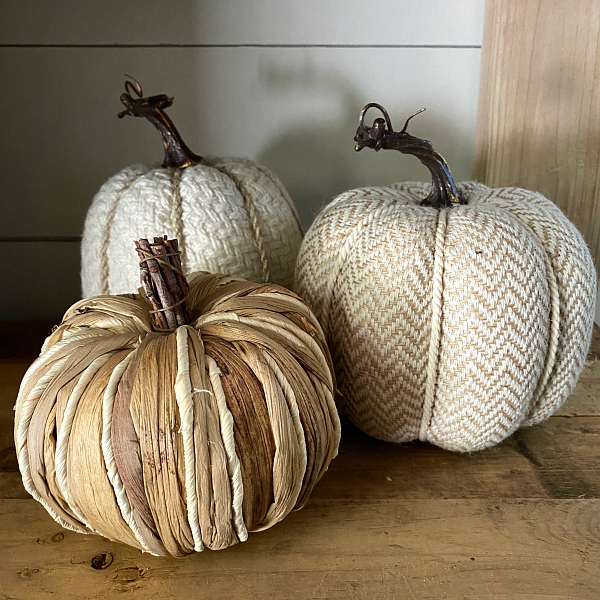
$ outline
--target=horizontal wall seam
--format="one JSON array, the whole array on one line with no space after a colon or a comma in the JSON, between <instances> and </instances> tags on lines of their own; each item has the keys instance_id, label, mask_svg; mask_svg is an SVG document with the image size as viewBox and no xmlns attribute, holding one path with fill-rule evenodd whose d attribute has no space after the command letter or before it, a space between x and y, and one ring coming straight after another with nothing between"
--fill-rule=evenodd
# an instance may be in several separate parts
<instances>
[{"instance_id":1,"label":"horizontal wall seam","mask_svg":"<svg viewBox=\"0 0 600 600\"><path fill-rule=\"evenodd\" d=\"M255 43L239 44L124 44L114 43L116 44L0 44L0 48L97 48L101 49L146 48L325 48L342 49L346 48L383 49L401 49L405 48L426 49L481 49L481 45L433 44L261 44Z\"/></svg>"},{"instance_id":2,"label":"horizontal wall seam","mask_svg":"<svg viewBox=\"0 0 600 600\"><path fill-rule=\"evenodd\" d=\"M28 243L35 242L33 243L44 242L67 242L71 243L74 242L78 243L81 242L81 236L0 236L0 243L21 243L25 242Z\"/></svg>"}]
</instances>

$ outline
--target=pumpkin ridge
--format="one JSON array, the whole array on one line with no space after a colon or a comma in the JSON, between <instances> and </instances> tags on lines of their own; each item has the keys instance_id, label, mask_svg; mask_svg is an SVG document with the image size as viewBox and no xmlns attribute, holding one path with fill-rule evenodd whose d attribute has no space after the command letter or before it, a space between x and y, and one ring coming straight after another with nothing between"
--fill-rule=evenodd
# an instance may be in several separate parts
<instances>
[{"instance_id":1,"label":"pumpkin ridge","mask_svg":"<svg viewBox=\"0 0 600 600\"><path fill-rule=\"evenodd\" d=\"M494 205L521 220L528 219L533 230L550 259L558 288L558 326L559 336L555 364L549 375L545 391L539 398L544 400L532 405L525 425L532 425L542 420L564 403L574 386L585 360L586 351L592 335L593 309L596 292L596 273L593 263L581 234L556 205L539 193L513 188L497 188Z\"/></svg>"},{"instance_id":2,"label":"pumpkin ridge","mask_svg":"<svg viewBox=\"0 0 600 600\"><path fill-rule=\"evenodd\" d=\"M232 520L237 537L243 542L247 539L248 534L243 517L243 497L244 493L240 462L235 448L234 427L232 415L227 405L225 394L221 381L221 371L212 356L206 355L206 362L208 366L209 376L217 406L222 437L227 459L227 471L231 480L232 500L231 504L232 512Z\"/></svg>"},{"instance_id":3,"label":"pumpkin ridge","mask_svg":"<svg viewBox=\"0 0 600 600\"><path fill-rule=\"evenodd\" d=\"M256 169L271 181L274 186L278 189L281 195L285 200L298 228L301 239L304 233L296 207L293 202L287 191L278 177L269 169L261 165L257 164Z\"/></svg>"},{"instance_id":4,"label":"pumpkin ridge","mask_svg":"<svg viewBox=\"0 0 600 600\"><path fill-rule=\"evenodd\" d=\"M109 479L102 449L102 420L103 396L114 370L131 351L126 347L109 354L109 358L100 368L83 391L76 408L68 440L67 467L69 492L74 503L86 516L86 520L93 530L108 538L120 541L141 549L144 547L124 520L115 499L114 489Z\"/></svg>"},{"instance_id":5,"label":"pumpkin ridge","mask_svg":"<svg viewBox=\"0 0 600 600\"><path fill-rule=\"evenodd\" d=\"M528 414L530 415L543 396L557 361L560 323L560 297L557 282L557 275L543 240L523 218L518 214L505 207L495 205L490 193L487 205L505 211L517 220L538 244L543 253L550 296L549 339L544 368L537 383L536 389L531 399ZM485 203L480 206L485 210Z\"/></svg>"},{"instance_id":6,"label":"pumpkin ridge","mask_svg":"<svg viewBox=\"0 0 600 600\"><path fill-rule=\"evenodd\" d=\"M110 273L110 267L108 257L108 253L110 246L110 242L114 221L118 206L122 197L133 184L141 177L148 173L150 169L147 169L143 172L138 172L130 179L123 184L112 199L109 208L106 224L106 235L103 236L100 251L100 277L101 287L100 294L110 294L110 289L109 281Z\"/></svg>"},{"instance_id":7,"label":"pumpkin ridge","mask_svg":"<svg viewBox=\"0 0 600 600\"><path fill-rule=\"evenodd\" d=\"M256 208L247 189L246 184L223 165L219 166L213 163L209 166L226 176L233 182L241 197L248 216L261 264L263 279L264 282L269 282L271 278L270 266L266 254L261 226L256 212Z\"/></svg>"},{"instance_id":8,"label":"pumpkin ridge","mask_svg":"<svg viewBox=\"0 0 600 600\"><path fill-rule=\"evenodd\" d=\"M184 453L183 460L185 475L186 506L188 522L192 535L195 551L200 552L203 548L198 513L198 501L195 478L196 472L193 430L193 393L190 372L190 365L188 339L188 333L194 333L193 328L185 325L178 328L175 334L176 346L177 368L175 384L175 395L178 408Z\"/></svg>"},{"instance_id":9,"label":"pumpkin ridge","mask_svg":"<svg viewBox=\"0 0 600 600\"><path fill-rule=\"evenodd\" d=\"M332 302L329 341L340 382L340 389L347 399L346 410L351 420L377 438L393 442L408 441L419 428L426 378L426 353L422 355L423 338L429 338L428 318L422 316L430 312L428 296L433 268L434 227L438 212L429 208L420 208L412 203L392 203L393 210L373 219L350 250L337 281L337 293ZM374 310L369 283L385 286L377 295L381 299ZM385 283L393 280L402 272L402 285L395 289ZM324 279L331 273L327 265L331 252L321 259L326 267ZM399 419L406 420L406 427L389 427ZM376 349L370 348L367 340L371 337L377 340ZM352 361L347 360L347 348L354 348ZM400 270L396 261L401 259L407 268ZM395 326L402 323L402 335L397 334ZM378 238L378 244L371 243Z\"/></svg>"},{"instance_id":10,"label":"pumpkin ridge","mask_svg":"<svg viewBox=\"0 0 600 600\"><path fill-rule=\"evenodd\" d=\"M113 401L111 430L110 434L116 471L122 483L125 495L132 509L132 515L137 515L138 519L133 518L140 528L144 528L154 537L158 536L158 530L143 487L143 476L139 440L131 415L131 396L142 356L149 342L161 334L149 332L139 344L121 377Z\"/></svg>"},{"instance_id":11,"label":"pumpkin ridge","mask_svg":"<svg viewBox=\"0 0 600 600\"><path fill-rule=\"evenodd\" d=\"M550 299L544 265L543 249L522 225L507 212L475 206L455 209L453 227L449 228L447 241L445 318L448 324L444 327L439 384L441 391L431 430L430 440L439 445L455 450L481 449L499 441L519 426L524 419L528 402L543 371L547 346L547 317Z\"/></svg>"},{"instance_id":12,"label":"pumpkin ridge","mask_svg":"<svg viewBox=\"0 0 600 600\"><path fill-rule=\"evenodd\" d=\"M128 367L137 354L134 348L113 370L104 394L102 404L102 450L108 478L112 486L116 502L123 518L132 531L135 537L143 549L156 555L166 555L166 551L163 545L149 528L141 521L128 497L123 481L117 468L112 441L112 431L113 411L118 390Z\"/></svg>"},{"instance_id":13,"label":"pumpkin ridge","mask_svg":"<svg viewBox=\"0 0 600 600\"><path fill-rule=\"evenodd\" d=\"M382 203L379 208L367 214L362 220L357 223L353 229L346 234L346 240L339 250L337 256L329 274L326 287L324 293L324 298L320 321L322 328L326 335L329 327L330 316L330 312L333 300L335 285L345 262L348 258L356 241L364 231L376 218L380 218L394 210L395 205Z\"/></svg>"}]
</instances>

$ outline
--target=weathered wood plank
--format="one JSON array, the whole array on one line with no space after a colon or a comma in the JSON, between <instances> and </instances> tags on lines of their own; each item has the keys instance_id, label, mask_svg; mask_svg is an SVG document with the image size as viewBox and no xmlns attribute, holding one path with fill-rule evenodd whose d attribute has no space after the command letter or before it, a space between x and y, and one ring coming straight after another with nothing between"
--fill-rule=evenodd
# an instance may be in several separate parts
<instances>
[{"instance_id":1,"label":"weathered wood plank","mask_svg":"<svg viewBox=\"0 0 600 600\"><path fill-rule=\"evenodd\" d=\"M2 592L5 598L34 599L109 598L126 591L129 598L276 598L280 599L343 598L495 599L499 598L596 600L600 591L600 531L598 527L600 500L545 501L488 499L407 501L390 500L356 501L316 500L269 531L251 535L248 542L221 552L206 552L184 559L156 558L99 538L62 531L35 501L9 500L0 501L0 526L3 532ZM92 558L101 553L111 553L114 562L104 570L93 570Z\"/></svg>"},{"instance_id":2,"label":"weathered wood plank","mask_svg":"<svg viewBox=\"0 0 600 600\"><path fill-rule=\"evenodd\" d=\"M600 12L597 0L581 0L575 3L540 0L493 0L486 3L476 141L476 154L473 177L491 186L517 186L540 191L557 203L580 229L589 246L597 265L600 260L600 204L599 200L600 116L600 48Z\"/></svg>"},{"instance_id":3,"label":"weathered wood plank","mask_svg":"<svg viewBox=\"0 0 600 600\"><path fill-rule=\"evenodd\" d=\"M574 419L552 418L538 426L521 430L505 442L492 449L468 455L448 452L427 444L417 443L403 447L374 440L360 433L346 423L340 455L331 465L328 473L312 493L315 498L391 499L478 498L494 497L511 498L600 498L600 420L596 417L579 417Z\"/></svg>"}]
</instances>

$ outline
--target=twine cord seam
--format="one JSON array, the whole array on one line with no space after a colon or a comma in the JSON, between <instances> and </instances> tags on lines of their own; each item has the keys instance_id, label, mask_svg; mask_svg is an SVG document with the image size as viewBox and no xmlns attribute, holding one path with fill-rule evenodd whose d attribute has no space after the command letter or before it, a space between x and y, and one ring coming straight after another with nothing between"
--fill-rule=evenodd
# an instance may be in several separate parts
<instances>
[{"instance_id":1,"label":"twine cord seam","mask_svg":"<svg viewBox=\"0 0 600 600\"><path fill-rule=\"evenodd\" d=\"M444 259L444 247L448 217L448 209L443 209L438 212L437 221L433 267L433 278L431 326L426 375L426 385L419 434L420 441L427 441L429 427L431 422L435 400L436 387L442 330L442 318Z\"/></svg>"},{"instance_id":2,"label":"twine cord seam","mask_svg":"<svg viewBox=\"0 0 600 600\"><path fill-rule=\"evenodd\" d=\"M147 173L148 169L146 171L136 174L120 188L110 204L106 224L106 232L102 239L100 254L100 275L101 293L106 294L110 293L109 279L110 273L110 267L108 257L108 250L110 246L110 239L117 209L123 195L139 177L141 177Z\"/></svg>"}]
</instances>

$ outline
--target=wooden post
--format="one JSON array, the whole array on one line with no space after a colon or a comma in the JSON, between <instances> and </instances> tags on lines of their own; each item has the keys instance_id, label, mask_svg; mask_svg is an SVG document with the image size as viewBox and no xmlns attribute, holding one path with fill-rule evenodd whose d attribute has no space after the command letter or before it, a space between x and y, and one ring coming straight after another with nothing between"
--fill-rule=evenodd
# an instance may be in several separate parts
<instances>
[{"instance_id":1,"label":"wooden post","mask_svg":"<svg viewBox=\"0 0 600 600\"><path fill-rule=\"evenodd\" d=\"M596 0L561 1L553 0L487 0L485 17L475 161L472 177L491 186L517 186L541 192L553 200L580 229L591 249L596 265L600 266L600 2Z\"/></svg>"}]
</instances>

